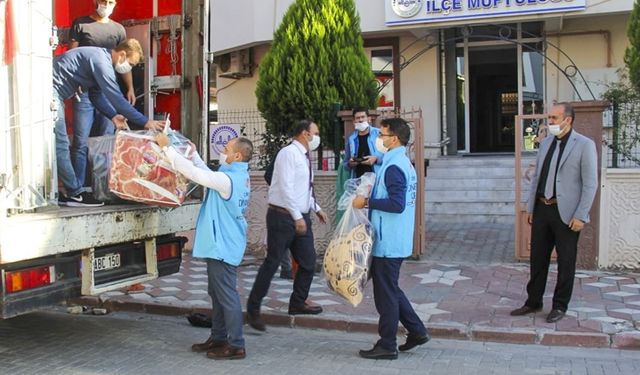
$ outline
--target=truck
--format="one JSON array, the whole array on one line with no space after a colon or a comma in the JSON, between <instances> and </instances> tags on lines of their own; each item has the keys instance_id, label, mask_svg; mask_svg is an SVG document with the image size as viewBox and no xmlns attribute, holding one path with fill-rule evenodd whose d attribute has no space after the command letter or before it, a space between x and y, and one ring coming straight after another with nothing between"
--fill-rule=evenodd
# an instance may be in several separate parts
<instances>
[{"instance_id":1,"label":"truck","mask_svg":"<svg viewBox=\"0 0 640 375\"><path fill-rule=\"evenodd\" d=\"M0 118L0 317L4 319L44 308L82 295L93 295L147 281L179 271L186 239L178 233L193 230L201 201L190 199L179 207L170 209L139 204L118 204L92 208L59 207L53 126L56 114L53 102L52 63L54 55L64 52L65 36L73 19L91 13L95 8L95 0L0 0ZM125 25L128 37L139 39L145 52L144 60L133 73L138 102L136 107L150 118L162 118L171 112L174 127L193 140L204 153L207 132L208 96L203 95L208 82L208 65L202 44L208 37L208 28L202 26L208 18L208 1L160 0L146 0L119 4L111 17Z\"/></svg>"}]
</instances>

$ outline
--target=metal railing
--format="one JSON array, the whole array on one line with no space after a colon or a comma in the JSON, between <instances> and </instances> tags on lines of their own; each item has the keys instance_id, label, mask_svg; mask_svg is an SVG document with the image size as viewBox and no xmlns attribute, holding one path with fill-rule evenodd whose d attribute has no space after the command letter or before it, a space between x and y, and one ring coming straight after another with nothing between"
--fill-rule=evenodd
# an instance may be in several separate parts
<instances>
[{"instance_id":1,"label":"metal railing","mask_svg":"<svg viewBox=\"0 0 640 375\"><path fill-rule=\"evenodd\" d=\"M628 102L613 103L608 114L610 118L608 122L610 126L604 127L604 142L607 147L607 166L610 168L640 168L640 101L630 101Z\"/></svg>"}]
</instances>

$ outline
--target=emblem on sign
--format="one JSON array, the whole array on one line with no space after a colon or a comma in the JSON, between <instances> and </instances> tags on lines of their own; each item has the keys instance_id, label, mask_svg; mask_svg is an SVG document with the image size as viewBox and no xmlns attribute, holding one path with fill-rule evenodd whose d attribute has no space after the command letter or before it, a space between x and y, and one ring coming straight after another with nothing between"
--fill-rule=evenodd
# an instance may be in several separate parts
<instances>
[{"instance_id":1,"label":"emblem on sign","mask_svg":"<svg viewBox=\"0 0 640 375\"><path fill-rule=\"evenodd\" d=\"M419 13L422 7L423 0L391 0L392 4L392 8L395 13L399 16L405 18L412 17Z\"/></svg>"},{"instance_id":2,"label":"emblem on sign","mask_svg":"<svg viewBox=\"0 0 640 375\"><path fill-rule=\"evenodd\" d=\"M210 141L215 151L218 155L224 152L224 148L230 140L239 136L238 132L232 127L223 125L218 127L212 132L211 136Z\"/></svg>"}]
</instances>

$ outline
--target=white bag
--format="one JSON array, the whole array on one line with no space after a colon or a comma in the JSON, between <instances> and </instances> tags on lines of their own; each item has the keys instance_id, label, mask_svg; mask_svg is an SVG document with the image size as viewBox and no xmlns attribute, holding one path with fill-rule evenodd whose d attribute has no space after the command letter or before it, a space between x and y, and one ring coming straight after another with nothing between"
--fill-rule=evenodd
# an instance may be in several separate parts
<instances>
[{"instance_id":1,"label":"white bag","mask_svg":"<svg viewBox=\"0 0 640 375\"><path fill-rule=\"evenodd\" d=\"M367 209L354 209L352 203L356 195L368 196L375 181L375 173L365 173L362 177L355 179L350 179L345 182L345 191L338 203L338 210L344 210L343 216L338 224L333 236L324 255L324 272L329 288L347 300L355 307L362 301L371 262L374 233L367 216Z\"/></svg>"}]
</instances>

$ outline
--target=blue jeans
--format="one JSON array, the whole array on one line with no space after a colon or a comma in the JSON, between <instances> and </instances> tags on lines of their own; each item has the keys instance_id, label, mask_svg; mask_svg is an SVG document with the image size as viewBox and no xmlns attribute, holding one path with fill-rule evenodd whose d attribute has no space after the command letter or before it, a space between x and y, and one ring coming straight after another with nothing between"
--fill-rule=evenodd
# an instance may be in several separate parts
<instances>
[{"instance_id":1,"label":"blue jeans","mask_svg":"<svg viewBox=\"0 0 640 375\"><path fill-rule=\"evenodd\" d=\"M71 147L71 158L74 170L79 183L83 186L85 182L87 169L88 147L87 139L90 135L97 136L114 133L115 128L111 120L95 109L89 98L88 93L82 93L79 97L81 101L73 100L73 126L74 132L73 141ZM91 135L93 126L95 129Z\"/></svg>"},{"instance_id":2,"label":"blue jeans","mask_svg":"<svg viewBox=\"0 0 640 375\"><path fill-rule=\"evenodd\" d=\"M54 94L54 97L57 102L57 119L55 122L54 130L56 146L56 157L58 178L60 179L65 189L68 196L75 196L81 193L83 190L82 184L78 180L71 159L70 155L69 140L66 128L64 98Z\"/></svg>"},{"instance_id":3,"label":"blue jeans","mask_svg":"<svg viewBox=\"0 0 640 375\"><path fill-rule=\"evenodd\" d=\"M212 321L211 338L218 341L225 340L233 347L238 348L245 348L245 343L243 336L243 314L239 296L236 288L237 272L237 267L228 264L218 260L210 259L206 259L208 278L208 292L212 301Z\"/></svg>"}]
</instances>

